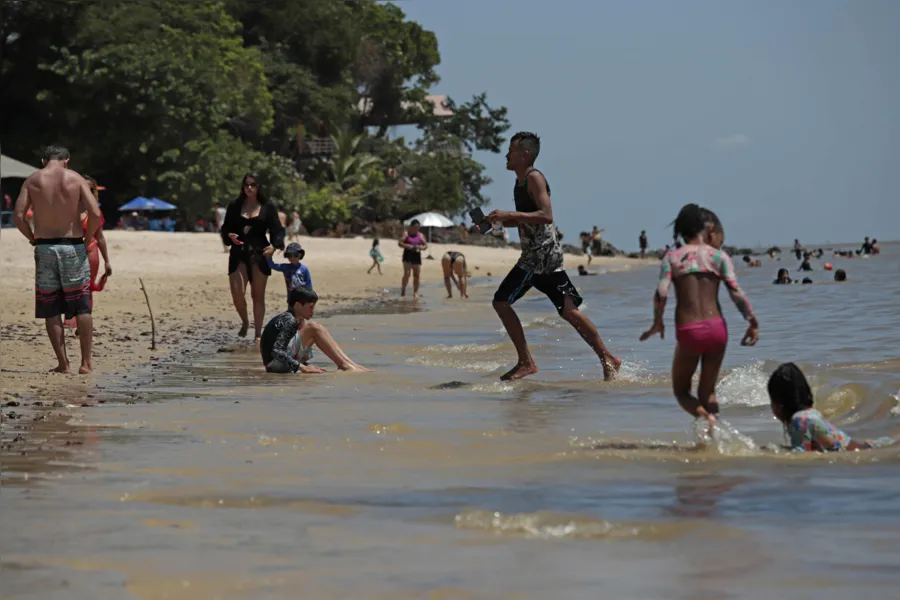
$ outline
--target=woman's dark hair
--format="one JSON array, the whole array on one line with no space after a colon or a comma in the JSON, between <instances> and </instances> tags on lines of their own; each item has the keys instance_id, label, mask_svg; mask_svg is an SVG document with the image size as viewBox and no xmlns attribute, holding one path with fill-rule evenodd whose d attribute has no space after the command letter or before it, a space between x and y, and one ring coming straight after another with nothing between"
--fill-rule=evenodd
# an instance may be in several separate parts
<instances>
[{"instance_id":1,"label":"woman's dark hair","mask_svg":"<svg viewBox=\"0 0 900 600\"><path fill-rule=\"evenodd\" d=\"M680 211L673 224L673 234L676 242L679 236L686 242L704 231L706 227L706 220L704 210L698 204L686 204Z\"/></svg>"},{"instance_id":2,"label":"woman's dark hair","mask_svg":"<svg viewBox=\"0 0 900 600\"><path fill-rule=\"evenodd\" d=\"M701 212L703 216L704 223L712 225L714 231L722 231L723 227L721 222L717 215L712 210L705 208L701 208Z\"/></svg>"},{"instance_id":3,"label":"woman's dark hair","mask_svg":"<svg viewBox=\"0 0 900 600\"><path fill-rule=\"evenodd\" d=\"M835 273L834 277L835 281L845 281L847 277L846 272L842 269L838 269Z\"/></svg>"},{"instance_id":4,"label":"woman's dark hair","mask_svg":"<svg viewBox=\"0 0 900 600\"><path fill-rule=\"evenodd\" d=\"M379 243L380 243L378 238L373 238L372 249L373 247L373 249L379 245Z\"/></svg>"},{"instance_id":5,"label":"woman's dark hair","mask_svg":"<svg viewBox=\"0 0 900 600\"><path fill-rule=\"evenodd\" d=\"M777 279L780 279L783 274L789 274L789 273L788 269L784 268L780 268L777 273Z\"/></svg>"},{"instance_id":6,"label":"woman's dark hair","mask_svg":"<svg viewBox=\"0 0 900 600\"><path fill-rule=\"evenodd\" d=\"M420 221L416 220L412 220L410 224L410 227L415 226L421 226Z\"/></svg>"},{"instance_id":7,"label":"woman's dark hair","mask_svg":"<svg viewBox=\"0 0 900 600\"><path fill-rule=\"evenodd\" d=\"M268 199L263 192L259 176L254 173L246 173L242 179L240 192L237 200L241 202L247 197L244 190L248 178L253 178L257 185L257 199L260 204L267 204Z\"/></svg>"},{"instance_id":8,"label":"woman's dark hair","mask_svg":"<svg viewBox=\"0 0 900 600\"><path fill-rule=\"evenodd\" d=\"M89 186L92 192L96 192L98 187L97 182L94 178L88 175L83 175L84 179L89 183Z\"/></svg>"},{"instance_id":9,"label":"woman's dark hair","mask_svg":"<svg viewBox=\"0 0 900 600\"><path fill-rule=\"evenodd\" d=\"M784 423L788 423L795 413L813 407L814 403L812 391L803 373L795 363L790 362L780 365L772 374L768 382L768 393L772 404L776 404L782 407L781 416Z\"/></svg>"}]
</instances>

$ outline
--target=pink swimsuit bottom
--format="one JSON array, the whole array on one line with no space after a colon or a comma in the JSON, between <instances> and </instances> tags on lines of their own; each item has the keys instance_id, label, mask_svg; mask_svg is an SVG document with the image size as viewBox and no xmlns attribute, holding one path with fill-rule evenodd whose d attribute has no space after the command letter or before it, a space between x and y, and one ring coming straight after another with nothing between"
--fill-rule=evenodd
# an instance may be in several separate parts
<instances>
[{"instance_id":1,"label":"pink swimsuit bottom","mask_svg":"<svg viewBox=\"0 0 900 600\"><path fill-rule=\"evenodd\" d=\"M676 339L680 345L699 354L707 354L723 350L727 344L728 338L727 328L725 320L721 317L679 325L676 328Z\"/></svg>"}]
</instances>

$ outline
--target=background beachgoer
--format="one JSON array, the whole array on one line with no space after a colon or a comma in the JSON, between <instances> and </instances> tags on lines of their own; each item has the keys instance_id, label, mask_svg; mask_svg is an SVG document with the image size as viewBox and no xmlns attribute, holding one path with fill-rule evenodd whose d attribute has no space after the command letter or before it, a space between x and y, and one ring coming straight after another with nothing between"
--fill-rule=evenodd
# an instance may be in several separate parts
<instances>
[{"instance_id":1,"label":"background beachgoer","mask_svg":"<svg viewBox=\"0 0 900 600\"><path fill-rule=\"evenodd\" d=\"M249 327L249 322L245 294L249 282L253 304L255 339L260 340L265 313L265 295L268 277L272 273L267 261L276 248L283 249L285 232L280 223L276 208L268 202L255 175L247 173L242 181L240 194L228 207L221 231L223 242L230 247L228 269L230 288L234 305L242 323L238 336L245 337Z\"/></svg>"},{"instance_id":2,"label":"background beachgoer","mask_svg":"<svg viewBox=\"0 0 900 600\"><path fill-rule=\"evenodd\" d=\"M467 288L467 268L465 256L462 253L454 251L448 251L442 257L442 267L444 278L445 286L448 292L448 298L452 298L452 287L451 282L456 285L460 292L461 299L468 299Z\"/></svg>"},{"instance_id":3,"label":"background beachgoer","mask_svg":"<svg viewBox=\"0 0 900 600\"><path fill-rule=\"evenodd\" d=\"M104 220L101 215L100 225L92 239L86 246L88 255L92 296L91 301L93 309L94 296L93 292L103 291L107 278L112 275L112 267L109 257L107 243L103 233ZM93 195L99 206L99 194L96 180L88 176L84 176ZM88 226L88 212L84 209L81 213L81 219L83 231L86 237ZM78 335L76 320L73 316L65 321L65 325L70 328L76 328L74 334ZM105 269L103 277L98 281L97 276L99 272L99 264L101 255L104 261Z\"/></svg>"},{"instance_id":4,"label":"background beachgoer","mask_svg":"<svg viewBox=\"0 0 900 600\"><path fill-rule=\"evenodd\" d=\"M370 274L376 267L380 276L382 273L380 265L384 259L380 251L380 242L378 238L374 238L373 241L371 250L369 252L369 256L372 258L373 262L366 274Z\"/></svg>"},{"instance_id":5,"label":"background beachgoer","mask_svg":"<svg viewBox=\"0 0 900 600\"><path fill-rule=\"evenodd\" d=\"M420 224L418 220L413 220L408 229L400 239L398 245L404 249L402 259L404 271L402 281L401 296L405 296L410 274L413 276L413 286L414 298L418 298L419 294L420 277L420 273L422 261L421 252L426 249L428 245L424 237L420 231Z\"/></svg>"}]
</instances>

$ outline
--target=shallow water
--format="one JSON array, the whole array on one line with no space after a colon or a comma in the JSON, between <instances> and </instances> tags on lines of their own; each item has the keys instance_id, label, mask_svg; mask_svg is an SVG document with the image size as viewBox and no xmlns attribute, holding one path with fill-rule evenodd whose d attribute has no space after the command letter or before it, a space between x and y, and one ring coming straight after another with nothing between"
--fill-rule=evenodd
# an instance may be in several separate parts
<instances>
[{"instance_id":1,"label":"shallow water","mask_svg":"<svg viewBox=\"0 0 900 600\"><path fill-rule=\"evenodd\" d=\"M389 310L328 318L324 322L356 361L377 370L372 375L278 376L262 373L255 349L237 343L231 352L205 354L142 386L141 392L160 401L72 410L87 442L28 476L7 470L0 524L4 598L611 598L712 599L894 597L900 580L900 449L824 456L768 451L785 441L764 394L767 375L780 361L795 360L811 375L819 407L855 438L899 434L900 354L897 350L900 248L890 246L873 259L827 259L848 271L850 282L833 285L824 271L813 272L814 285L771 286L777 266L797 267L794 260L765 261L762 269L737 268L762 323L759 346L740 348L741 319L722 293L732 339L718 390L725 423L712 445L697 447L692 424L672 399L668 381L674 326L664 341L636 342L650 319L655 270L645 269L574 279L586 299L585 308L612 349L627 361L618 382L605 384L596 357L541 296L530 294L517 305L541 373L513 385L497 381L515 354L488 302L500 278L476 281L469 302L443 300L441 289L430 289L415 311ZM103 392L113 399L123 392L113 382Z\"/></svg>"}]
</instances>

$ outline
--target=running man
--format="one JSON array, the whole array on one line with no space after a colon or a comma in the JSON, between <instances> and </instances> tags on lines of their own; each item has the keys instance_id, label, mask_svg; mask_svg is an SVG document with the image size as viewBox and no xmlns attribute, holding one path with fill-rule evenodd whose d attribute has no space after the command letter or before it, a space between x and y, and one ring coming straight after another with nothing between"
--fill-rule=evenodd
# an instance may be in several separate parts
<instances>
[{"instance_id":1,"label":"running man","mask_svg":"<svg viewBox=\"0 0 900 600\"><path fill-rule=\"evenodd\" d=\"M507 169L515 172L517 177L514 189L515 212L493 210L486 218L493 223L502 223L508 227L518 227L522 253L520 259L500 285L494 297L493 305L518 353L518 361L515 367L502 376L501 380L515 380L536 373L538 369L527 345L522 324L511 305L534 286L552 301L559 314L572 325L597 354L601 361L605 380L612 380L621 365L621 360L611 354L605 346L598 331L589 318L577 309L583 301L564 270L562 251L553 222L549 185L541 172L535 169L533 165L540 152L540 139L535 133L519 132L512 137L507 157Z\"/></svg>"},{"instance_id":2,"label":"running man","mask_svg":"<svg viewBox=\"0 0 900 600\"><path fill-rule=\"evenodd\" d=\"M88 183L82 176L68 169L69 153L64 147L50 146L45 150L42 169L30 176L23 185L14 210L14 218L17 228L35 247L34 253L36 266L36 318L45 319L46 329L59 364L53 371L60 373L70 373L66 351L62 316L75 316L82 356L79 374L92 374L92 326L91 277L87 248L101 224L102 214ZM29 210L33 211L33 230L25 215ZM86 225L82 228L81 210L87 211Z\"/></svg>"}]
</instances>

